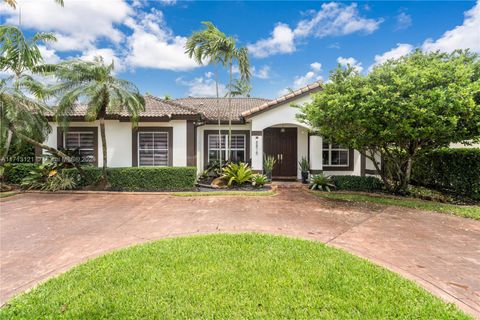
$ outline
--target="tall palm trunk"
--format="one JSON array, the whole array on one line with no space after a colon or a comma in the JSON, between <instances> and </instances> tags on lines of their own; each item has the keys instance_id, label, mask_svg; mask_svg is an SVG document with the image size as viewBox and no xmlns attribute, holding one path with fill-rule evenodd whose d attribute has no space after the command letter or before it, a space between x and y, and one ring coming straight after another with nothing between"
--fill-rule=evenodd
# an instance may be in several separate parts
<instances>
[{"instance_id":1,"label":"tall palm trunk","mask_svg":"<svg viewBox=\"0 0 480 320\"><path fill-rule=\"evenodd\" d=\"M9 129L8 128L7 134L7 138L5 143L4 150L3 154L0 160L0 166L3 166L6 161L11 143L13 132Z\"/></svg>"},{"instance_id":2,"label":"tall palm trunk","mask_svg":"<svg viewBox=\"0 0 480 320\"><path fill-rule=\"evenodd\" d=\"M218 115L218 132L219 150L220 148L219 155L219 163L221 169L223 165L222 162L221 143L222 138L221 133L221 114L219 104L219 97L218 78L218 66L219 65L215 64L215 75L216 95L216 104Z\"/></svg>"},{"instance_id":3,"label":"tall palm trunk","mask_svg":"<svg viewBox=\"0 0 480 320\"><path fill-rule=\"evenodd\" d=\"M228 156L225 157L230 160L231 156L230 152L232 137L232 108L231 104L232 92L232 78L233 72L232 68L233 66L232 59L230 59L229 64L229 96L228 100L229 120L228 141L228 148L227 153L228 151Z\"/></svg>"},{"instance_id":4,"label":"tall palm trunk","mask_svg":"<svg viewBox=\"0 0 480 320\"><path fill-rule=\"evenodd\" d=\"M108 182L107 171L107 145L106 140L105 123L105 119L103 114L99 119L100 123L100 131L102 143L102 156L103 160L102 169L102 179L105 184L109 183Z\"/></svg>"}]
</instances>

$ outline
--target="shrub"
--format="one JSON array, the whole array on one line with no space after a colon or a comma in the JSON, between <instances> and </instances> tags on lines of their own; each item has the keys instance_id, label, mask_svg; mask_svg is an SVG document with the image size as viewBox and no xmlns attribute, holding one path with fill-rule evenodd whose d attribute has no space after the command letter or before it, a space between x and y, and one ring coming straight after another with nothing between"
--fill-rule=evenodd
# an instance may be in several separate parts
<instances>
[{"instance_id":1,"label":"shrub","mask_svg":"<svg viewBox=\"0 0 480 320\"><path fill-rule=\"evenodd\" d=\"M253 175L252 171L248 164L242 163L237 164L235 163L231 163L223 168L223 173L222 178L227 182L227 186L232 188L233 184L240 186L244 184L244 183L251 182Z\"/></svg>"},{"instance_id":2,"label":"shrub","mask_svg":"<svg viewBox=\"0 0 480 320\"><path fill-rule=\"evenodd\" d=\"M370 192L379 191L383 189L383 184L381 180L375 177L371 176L333 176L332 180L334 184L338 190L361 191Z\"/></svg>"},{"instance_id":3,"label":"shrub","mask_svg":"<svg viewBox=\"0 0 480 320\"><path fill-rule=\"evenodd\" d=\"M335 186L333 183L332 179L330 176L326 176L322 173L314 175L313 175L310 180L310 189L315 190L327 191L330 192Z\"/></svg>"},{"instance_id":4,"label":"shrub","mask_svg":"<svg viewBox=\"0 0 480 320\"><path fill-rule=\"evenodd\" d=\"M252 186L259 188L263 187L267 182L268 184L268 179L266 175L260 174L254 174L252 177Z\"/></svg>"},{"instance_id":5,"label":"shrub","mask_svg":"<svg viewBox=\"0 0 480 320\"><path fill-rule=\"evenodd\" d=\"M39 165L29 172L29 173L26 177L22 179L21 186L27 189L36 189L52 191L67 190L74 189L77 185L77 178L67 175L63 173L57 169L56 163L47 162L47 163Z\"/></svg>"},{"instance_id":6,"label":"shrub","mask_svg":"<svg viewBox=\"0 0 480 320\"><path fill-rule=\"evenodd\" d=\"M16 184L20 184L24 178L28 176L31 171L38 167L38 164L32 163L8 163L4 165L4 181L7 183Z\"/></svg>"},{"instance_id":7,"label":"shrub","mask_svg":"<svg viewBox=\"0 0 480 320\"><path fill-rule=\"evenodd\" d=\"M194 188L196 181L196 175L197 171L195 167L128 167L124 168L107 168L108 179L111 185L111 189L117 191L166 191L189 190ZM85 177L80 178L80 186L84 186L94 184L98 181L101 176L101 168L93 167L84 167ZM70 175L79 175L76 168L63 170Z\"/></svg>"},{"instance_id":8,"label":"shrub","mask_svg":"<svg viewBox=\"0 0 480 320\"><path fill-rule=\"evenodd\" d=\"M412 183L469 197L473 199L480 200L480 148L460 148L458 149L446 148L421 153L415 161L412 170Z\"/></svg>"}]
</instances>

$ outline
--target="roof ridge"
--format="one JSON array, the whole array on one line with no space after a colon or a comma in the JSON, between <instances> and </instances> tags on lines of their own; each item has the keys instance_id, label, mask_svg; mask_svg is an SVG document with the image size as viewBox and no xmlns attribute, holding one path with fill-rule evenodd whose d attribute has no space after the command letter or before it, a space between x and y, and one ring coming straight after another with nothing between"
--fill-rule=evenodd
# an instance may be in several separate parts
<instances>
[{"instance_id":1,"label":"roof ridge","mask_svg":"<svg viewBox=\"0 0 480 320\"><path fill-rule=\"evenodd\" d=\"M181 97L183 98L177 98L173 100L191 99L217 99L217 97ZM273 100L268 98L252 97L232 97L232 99L251 99L268 100ZM218 97L218 99L230 99L227 97Z\"/></svg>"},{"instance_id":2,"label":"roof ridge","mask_svg":"<svg viewBox=\"0 0 480 320\"><path fill-rule=\"evenodd\" d=\"M273 99L259 106L246 111L242 112L242 116L245 117L250 116L256 113L288 100L309 92L315 89L322 89L322 82L323 81L319 80L293 91L286 94L282 95L275 99Z\"/></svg>"},{"instance_id":3,"label":"roof ridge","mask_svg":"<svg viewBox=\"0 0 480 320\"><path fill-rule=\"evenodd\" d=\"M156 100L164 103L169 104L173 106L181 108L190 112L192 112L196 114L204 114L197 110L184 105L177 102L175 102L172 100L168 100L160 98L161 97L154 96L150 94L146 94L146 96L150 97Z\"/></svg>"}]
</instances>

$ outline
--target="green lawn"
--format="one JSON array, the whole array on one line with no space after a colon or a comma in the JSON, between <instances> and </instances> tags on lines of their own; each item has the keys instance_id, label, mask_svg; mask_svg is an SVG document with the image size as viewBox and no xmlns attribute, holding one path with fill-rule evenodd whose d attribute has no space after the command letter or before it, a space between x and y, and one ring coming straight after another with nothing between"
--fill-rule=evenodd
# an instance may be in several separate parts
<instances>
[{"instance_id":1,"label":"green lawn","mask_svg":"<svg viewBox=\"0 0 480 320\"><path fill-rule=\"evenodd\" d=\"M4 198L12 196L18 193L14 191L9 191L7 192L1 192L0 194L0 198Z\"/></svg>"},{"instance_id":2,"label":"green lawn","mask_svg":"<svg viewBox=\"0 0 480 320\"><path fill-rule=\"evenodd\" d=\"M334 192L329 193L323 192L314 192L314 194L327 199L357 202L370 202L387 205L393 205L438 212L443 213L480 220L480 206L463 206L423 200L413 199L408 199L396 198L387 196L358 194L354 193Z\"/></svg>"},{"instance_id":3,"label":"green lawn","mask_svg":"<svg viewBox=\"0 0 480 320\"><path fill-rule=\"evenodd\" d=\"M413 283L367 261L317 242L257 234L241 234L237 235L215 235L168 239L126 249L89 261L13 300L0 310L0 319L31 319L60 318L83 319L151 319L155 318L168 319L348 319L470 319L453 305L446 304Z\"/></svg>"},{"instance_id":4,"label":"green lawn","mask_svg":"<svg viewBox=\"0 0 480 320\"><path fill-rule=\"evenodd\" d=\"M228 191L194 192L172 192L171 195L176 196L186 197L201 196L271 196L276 194L275 191L269 190L271 191Z\"/></svg>"}]
</instances>

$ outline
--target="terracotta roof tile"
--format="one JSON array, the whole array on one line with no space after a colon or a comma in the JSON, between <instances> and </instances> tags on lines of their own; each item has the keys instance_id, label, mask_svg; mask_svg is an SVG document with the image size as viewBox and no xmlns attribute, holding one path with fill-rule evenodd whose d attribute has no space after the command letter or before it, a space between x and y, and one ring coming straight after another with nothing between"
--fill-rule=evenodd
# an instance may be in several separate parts
<instances>
[{"instance_id":1,"label":"terracotta roof tile","mask_svg":"<svg viewBox=\"0 0 480 320\"><path fill-rule=\"evenodd\" d=\"M228 120L229 118L228 98L219 98L217 103L217 98L203 97L190 97L186 98L180 98L173 101L196 110L204 115L208 120ZM232 110L232 120L242 120L242 112L255 108L269 101L269 99L257 98L237 98L231 98Z\"/></svg>"},{"instance_id":2,"label":"terracotta roof tile","mask_svg":"<svg viewBox=\"0 0 480 320\"><path fill-rule=\"evenodd\" d=\"M270 100L258 106L252 108L241 113L241 117L248 117L253 115L259 112L277 105L306 93L318 91L322 89L321 82L316 82L306 86L284 95L277 98L273 100Z\"/></svg>"}]
</instances>

